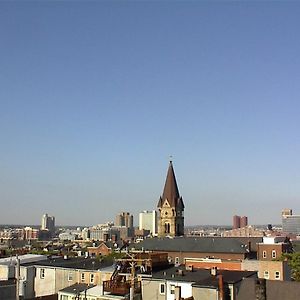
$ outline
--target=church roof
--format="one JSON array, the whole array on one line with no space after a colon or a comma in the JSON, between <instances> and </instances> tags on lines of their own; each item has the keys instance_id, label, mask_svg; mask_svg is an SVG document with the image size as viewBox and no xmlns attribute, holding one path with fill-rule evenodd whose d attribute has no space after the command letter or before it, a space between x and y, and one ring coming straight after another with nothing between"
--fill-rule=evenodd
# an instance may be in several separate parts
<instances>
[{"instance_id":1,"label":"church roof","mask_svg":"<svg viewBox=\"0 0 300 300\"><path fill-rule=\"evenodd\" d=\"M177 184L174 170L172 161L170 161L169 165L166 179L164 188L163 193L159 200L158 207L162 207L163 203L163 201L167 199L171 207L174 207L181 206L182 210L184 207L182 197L180 196Z\"/></svg>"}]
</instances>

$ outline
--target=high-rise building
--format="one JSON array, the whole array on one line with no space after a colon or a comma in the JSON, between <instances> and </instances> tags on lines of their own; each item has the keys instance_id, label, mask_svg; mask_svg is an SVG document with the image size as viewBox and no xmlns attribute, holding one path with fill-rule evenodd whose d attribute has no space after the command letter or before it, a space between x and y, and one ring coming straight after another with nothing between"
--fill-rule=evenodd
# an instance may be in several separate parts
<instances>
[{"instance_id":1,"label":"high-rise building","mask_svg":"<svg viewBox=\"0 0 300 300\"><path fill-rule=\"evenodd\" d=\"M247 226L248 226L248 217L246 216L241 216L243 217L236 215L234 216L233 217L233 229L243 228Z\"/></svg>"},{"instance_id":2,"label":"high-rise building","mask_svg":"<svg viewBox=\"0 0 300 300\"><path fill-rule=\"evenodd\" d=\"M116 216L115 222L115 226L120 227L124 226L128 228L133 228L133 215L132 215L128 212L122 212Z\"/></svg>"},{"instance_id":3,"label":"high-rise building","mask_svg":"<svg viewBox=\"0 0 300 300\"><path fill-rule=\"evenodd\" d=\"M248 217L247 216L244 216L240 217L240 228L243 228L247 226L248 224Z\"/></svg>"},{"instance_id":4,"label":"high-rise building","mask_svg":"<svg viewBox=\"0 0 300 300\"><path fill-rule=\"evenodd\" d=\"M149 230L152 235L155 235L157 232L157 213L154 209L153 211L144 211L140 213L139 214L139 230Z\"/></svg>"},{"instance_id":5,"label":"high-rise building","mask_svg":"<svg viewBox=\"0 0 300 300\"><path fill-rule=\"evenodd\" d=\"M292 210L290 209L284 209L282 212L282 230L284 233L297 234L299 235L300 233L300 215L293 215Z\"/></svg>"},{"instance_id":6,"label":"high-rise building","mask_svg":"<svg viewBox=\"0 0 300 300\"><path fill-rule=\"evenodd\" d=\"M41 230L47 230L52 233L56 232L55 231L55 217L53 216L49 216L47 213L43 215L42 218Z\"/></svg>"},{"instance_id":7,"label":"high-rise building","mask_svg":"<svg viewBox=\"0 0 300 300\"><path fill-rule=\"evenodd\" d=\"M172 161L170 161L163 193L159 200L158 205L159 216L158 227L158 237L171 236L180 236L184 235L184 205L182 197L180 196L173 167Z\"/></svg>"},{"instance_id":8,"label":"high-rise building","mask_svg":"<svg viewBox=\"0 0 300 300\"><path fill-rule=\"evenodd\" d=\"M237 229L240 228L240 223L241 219L240 216L235 215L234 217L233 215L233 229Z\"/></svg>"}]
</instances>

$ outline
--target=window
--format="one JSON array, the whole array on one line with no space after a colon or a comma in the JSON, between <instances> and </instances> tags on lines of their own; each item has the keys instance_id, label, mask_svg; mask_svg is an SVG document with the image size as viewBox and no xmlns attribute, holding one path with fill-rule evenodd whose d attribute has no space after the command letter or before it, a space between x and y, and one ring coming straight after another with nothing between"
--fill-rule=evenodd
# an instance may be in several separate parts
<instances>
[{"instance_id":1,"label":"window","mask_svg":"<svg viewBox=\"0 0 300 300\"><path fill-rule=\"evenodd\" d=\"M160 294L164 295L165 293L165 284L164 283L160 283Z\"/></svg>"},{"instance_id":2,"label":"window","mask_svg":"<svg viewBox=\"0 0 300 300\"><path fill-rule=\"evenodd\" d=\"M280 272L279 271L275 271L275 278L276 280L280 280Z\"/></svg>"},{"instance_id":3,"label":"window","mask_svg":"<svg viewBox=\"0 0 300 300\"><path fill-rule=\"evenodd\" d=\"M264 271L264 277L265 279L269 279L269 271Z\"/></svg>"},{"instance_id":4,"label":"window","mask_svg":"<svg viewBox=\"0 0 300 300\"><path fill-rule=\"evenodd\" d=\"M170 294L175 294L175 285L170 285Z\"/></svg>"},{"instance_id":5,"label":"window","mask_svg":"<svg viewBox=\"0 0 300 300\"><path fill-rule=\"evenodd\" d=\"M68 300L69 298L69 296L67 295L60 295L60 300Z\"/></svg>"},{"instance_id":6,"label":"window","mask_svg":"<svg viewBox=\"0 0 300 300\"><path fill-rule=\"evenodd\" d=\"M81 273L81 281L84 281L85 279L85 274L83 273Z\"/></svg>"},{"instance_id":7,"label":"window","mask_svg":"<svg viewBox=\"0 0 300 300\"><path fill-rule=\"evenodd\" d=\"M175 265L179 265L179 257L175 257Z\"/></svg>"},{"instance_id":8,"label":"window","mask_svg":"<svg viewBox=\"0 0 300 300\"><path fill-rule=\"evenodd\" d=\"M165 228L165 233L170 233L170 223L166 223L164 224Z\"/></svg>"},{"instance_id":9,"label":"window","mask_svg":"<svg viewBox=\"0 0 300 300\"><path fill-rule=\"evenodd\" d=\"M263 251L262 253L264 259L265 258L267 257L266 252L267 251Z\"/></svg>"},{"instance_id":10,"label":"window","mask_svg":"<svg viewBox=\"0 0 300 300\"><path fill-rule=\"evenodd\" d=\"M45 269L43 268L41 269L40 270L40 278L43 279L45 278Z\"/></svg>"},{"instance_id":11,"label":"window","mask_svg":"<svg viewBox=\"0 0 300 300\"><path fill-rule=\"evenodd\" d=\"M73 281L73 274L74 273L70 272L68 274L68 281Z\"/></svg>"},{"instance_id":12,"label":"window","mask_svg":"<svg viewBox=\"0 0 300 300\"><path fill-rule=\"evenodd\" d=\"M272 250L272 258L276 258L276 250Z\"/></svg>"},{"instance_id":13,"label":"window","mask_svg":"<svg viewBox=\"0 0 300 300\"><path fill-rule=\"evenodd\" d=\"M94 283L94 278L95 280L93 272L91 275L90 273L90 282L91 284Z\"/></svg>"}]
</instances>

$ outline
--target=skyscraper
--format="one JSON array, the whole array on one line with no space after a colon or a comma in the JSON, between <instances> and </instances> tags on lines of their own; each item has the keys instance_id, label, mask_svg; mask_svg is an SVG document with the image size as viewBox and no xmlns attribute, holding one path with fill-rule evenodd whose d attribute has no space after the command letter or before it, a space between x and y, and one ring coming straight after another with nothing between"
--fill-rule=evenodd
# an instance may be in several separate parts
<instances>
[{"instance_id":1,"label":"skyscraper","mask_svg":"<svg viewBox=\"0 0 300 300\"><path fill-rule=\"evenodd\" d=\"M235 215L234 217L233 215L233 229L241 228L240 227L240 220L241 220L240 216Z\"/></svg>"},{"instance_id":2,"label":"skyscraper","mask_svg":"<svg viewBox=\"0 0 300 300\"><path fill-rule=\"evenodd\" d=\"M42 218L41 230L47 230L52 233L56 232L55 231L55 217L53 216L49 216L47 213L43 215Z\"/></svg>"},{"instance_id":3,"label":"skyscraper","mask_svg":"<svg viewBox=\"0 0 300 300\"><path fill-rule=\"evenodd\" d=\"M247 226L248 226L248 217L246 216L241 216L243 217L236 215L234 216L233 217L233 229L243 228Z\"/></svg>"},{"instance_id":4,"label":"skyscraper","mask_svg":"<svg viewBox=\"0 0 300 300\"><path fill-rule=\"evenodd\" d=\"M244 216L240 217L240 228L243 228L247 226L248 224L248 217L247 216Z\"/></svg>"},{"instance_id":5,"label":"skyscraper","mask_svg":"<svg viewBox=\"0 0 300 300\"><path fill-rule=\"evenodd\" d=\"M132 215L128 212L122 212L116 216L115 222L115 226L121 227L123 226L129 228L133 228L133 215Z\"/></svg>"},{"instance_id":6,"label":"skyscraper","mask_svg":"<svg viewBox=\"0 0 300 300\"><path fill-rule=\"evenodd\" d=\"M158 231L158 237L171 236L180 236L184 235L184 205L182 197L180 196L173 167L172 161L170 161L164 188L162 196L159 198L158 207L159 214Z\"/></svg>"}]
</instances>

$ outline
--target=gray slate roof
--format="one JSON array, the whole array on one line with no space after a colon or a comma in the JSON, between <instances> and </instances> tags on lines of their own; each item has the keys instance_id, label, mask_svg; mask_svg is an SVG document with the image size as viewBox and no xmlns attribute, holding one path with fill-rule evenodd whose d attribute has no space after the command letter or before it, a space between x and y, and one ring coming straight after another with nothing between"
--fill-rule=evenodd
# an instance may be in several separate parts
<instances>
[{"instance_id":1,"label":"gray slate roof","mask_svg":"<svg viewBox=\"0 0 300 300\"><path fill-rule=\"evenodd\" d=\"M104 268L109 266L113 264L110 262L102 262L98 260L93 258L75 257L65 259L62 257L54 257L46 260L41 261L37 262L27 263L21 264L23 266L31 266L29 265L41 266L58 267L75 269L96 270Z\"/></svg>"},{"instance_id":2,"label":"gray slate roof","mask_svg":"<svg viewBox=\"0 0 300 300\"><path fill-rule=\"evenodd\" d=\"M133 244L129 247L132 249L133 248L137 250L155 251L184 252L216 253L238 253L243 254L248 253L248 249L247 245L236 239L214 237L214 238L207 237L203 238L187 237L178 237L176 238L155 238L147 239L139 243Z\"/></svg>"},{"instance_id":3,"label":"gray slate roof","mask_svg":"<svg viewBox=\"0 0 300 300\"><path fill-rule=\"evenodd\" d=\"M210 270L206 269L196 269L192 271L187 271L182 267L172 267L167 269L152 273L152 279L157 280L164 279L174 281L194 282L193 285L203 287L218 287L218 280L216 276L212 276ZM218 274L222 275L224 282L229 283L235 283L240 281L244 278L255 276L257 276L257 272L251 271L241 271L221 270L217 270ZM181 276L179 270L183 272Z\"/></svg>"}]
</instances>

